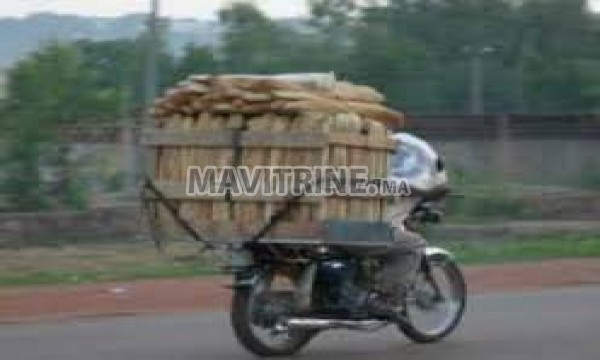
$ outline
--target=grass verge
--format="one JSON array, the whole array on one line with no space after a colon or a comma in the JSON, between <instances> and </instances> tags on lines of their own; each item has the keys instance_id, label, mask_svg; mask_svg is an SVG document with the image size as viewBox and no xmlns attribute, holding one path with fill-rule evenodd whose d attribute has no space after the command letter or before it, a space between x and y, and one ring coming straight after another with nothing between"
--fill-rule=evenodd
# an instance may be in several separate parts
<instances>
[{"instance_id":1,"label":"grass verge","mask_svg":"<svg viewBox=\"0 0 600 360\"><path fill-rule=\"evenodd\" d=\"M158 254L151 243L136 243L134 244L86 244L55 247L26 248L18 250L0 249L0 286L50 285L129 281L147 279L178 278L219 274L219 260L212 256L200 254L195 244L180 243L169 245L164 254Z\"/></svg>"},{"instance_id":2,"label":"grass verge","mask_svg":"<svg viewBox=\"0 0 600 360\"><path fill-rule=\"evenodd\" d=\"M590 235L563 235L561 236L546 236L542 237L536 236L522 237L494 242L441 242L437 244L453 252L462 264L485 264L519 262L535 261L562 258L579 258L600 257L600 236Z\"/></svg>"},{"instance_id":3,"label":"grass verge","mask_svg":"<svg viewBox=\"0 0 600 360\"><path fill-rule=\"evenodd\" d=\"M32 248L16 250L0 249L0 286L8 287L13 286L76 284L128 281L147 279L176 278L185 278L219 274L219 265L223 260L211 255L201 255L195 244L175 244L168 247L165 254L157 254L151 243L117 244L83 244L75 246ZM571 235L573 236L535 237L527 237L493 242L440 242L433 244L447 249L455 253L459 261L464 264L483 264L534 261L559 258L600 257L600 236L586 235Z\"/></svg>"}]
</instances>

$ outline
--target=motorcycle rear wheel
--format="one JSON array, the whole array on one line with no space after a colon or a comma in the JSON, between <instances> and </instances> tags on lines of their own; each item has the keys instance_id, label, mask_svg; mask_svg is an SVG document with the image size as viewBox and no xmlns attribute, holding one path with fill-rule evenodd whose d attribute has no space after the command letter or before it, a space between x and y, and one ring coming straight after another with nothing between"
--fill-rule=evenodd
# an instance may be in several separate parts
<instances>
[{"instance_id":1,"label":"motorcycle rear wheel","mask_svg":"<svg viewBox=\"0 0 600 360\"><path fill-rule=\"evenodd\" d=\"M316 335L316 331L294 331L288 330L282 334L276 335L282 337L278 342L270 343L264 338L257 333L257 327L254 323L253 316L254 308L258 296L261 295L261 290L256 290L261 285L256 285L251 288L244 288L236 289L233 296L231 311L231 323L236 337L238 341L244 348L258 356L265 357L270 357L289 356L295 354L308 344L312 338ZM263 329L268 333L270 329ZM267 339L271 334L266 334ZM272 338L275 340L275 333ZM262 279L259 283L266 280Z\"/></svg>"}]
</instances>

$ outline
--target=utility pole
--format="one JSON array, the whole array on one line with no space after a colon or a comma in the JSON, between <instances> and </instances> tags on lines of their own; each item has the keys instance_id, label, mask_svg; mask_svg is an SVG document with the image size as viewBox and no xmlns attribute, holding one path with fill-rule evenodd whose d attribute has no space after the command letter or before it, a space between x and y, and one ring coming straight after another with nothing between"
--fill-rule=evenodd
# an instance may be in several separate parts
<instances>
[{"instance_id":1,"label":"utility pole","mask_svg":"<svg viewBox=\"0 0 600 360\"><path fill-rule=\"evenodd\" d=\"M487 46L481 46L477 47L471 46L466 46L464 49L465 54L469 57L469 109L471 114L476 115L484 114L485 110L485 100L484 96L485 84L485 80L483 62L485 55L490 54L496 51L495 47Z\"/></svg>"},{"instance_id":2,"label":"utility pole","mask_svg":"<svg viewBox=\"0 0 600 360\"><path fill-rule=\"evenodd\" d=\"M147 37L145 60L145 76L144 87L145 95L144 100L146 119L147 125L151 118L149 113L150 107L157 95L158 72L159 28L159 0L151 0L151 11L148 18L147 29Z\"/></svg>"},{"instance_id":3,"label":"utility pole","mask_svg":"<svg viewBox=\"0 0 600 360\"><path fill-rule=\"evenodd\" d=\"M160 41L159 36L159 22L160 0L151 0L151 7L147 22L147 35L145 51L144 99L143 122L140 128L153 128L153 119L151 113L151 108L158 92L158 62ZM141 146L138 151L138 167L137 171L138 175L151 174L154 170L151 166L152 162L145 158Z\"/></svg>"},{"instance_id":4,"label":"utility pole","mask_svg":"<svg viewBox=\"0 0 600 360\"><path fill-rule=\"evenodd\" d=\"M158 64L160 41L159 36L160 0L151 0L151 7L147 22L147 29L145 48L144 100L143 119L138 136L137 157L138 161L136 161L138 180L143 180L147 176L153 177L154 171L153 153L144 150L141 140L144 129L150 129L154 127L153 118L151 111L153 103L158 93ZM163 251L161 237L157 232L159 228L155 227L152 207L147 207L145 201L142 205L142 221L147 236L155 242L156 249L159 253Z\"/></svg>"},{"instance_id":5,"label":"utility pole","mask_svg":"<svg viewBox=\"0 0 600 360\"><path fill-rule=\"evenodd\" d=\"M122 161L124 172L124 183L126 194L133 198L137 195L137 190L138 178L140 173L138 157L138 147L135 141L135 122L134 117L129 114L129 88L122 83L120 91L120 107L119 111L120 115L120 140L122 148ZM125 74L121 74L122 79L126 78Z\"/></svg>"},{"instance_id":6,"label":"utility pole","mask_svg":"<svg viewBox=\"0 0 600 360\"><path fill-rule=\"evenodd\" d=\"M470 110L471 114L479 115L484 113L484 93L483 95L484 87L484 79L482 65L482 55L478 52L474 52L470 57Z\"/></svg>"},{"instance_id":7,"label":"utility pole","mask_svg":"<svg viewBox=\"0 0 600 360\"><path fill-rule=\"evenodd\" d=\"M532 55L532 33L525 28L523 37L521 41L521 46L516 71L516 106L518 112L525 113L528 111L528 105L526 97L526 65L528 60Z\"/></svg>"}]
</instances>

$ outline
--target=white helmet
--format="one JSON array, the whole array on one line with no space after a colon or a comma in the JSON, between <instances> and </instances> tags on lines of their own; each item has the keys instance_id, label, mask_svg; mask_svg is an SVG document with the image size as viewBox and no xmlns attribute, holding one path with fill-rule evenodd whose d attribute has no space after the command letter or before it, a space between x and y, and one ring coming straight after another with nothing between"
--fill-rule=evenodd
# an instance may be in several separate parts
<instances>
[{"instance_id":1,"label":"white helmet","mask_svg":"<svg viewBox=\"0 0 600 360\"><path fill-rule=\"evenodd\" d=\"M447 185L447 177L445 167L440 157L434 149L425 141L417 137L407 133L398 133L390 136L399 142L398 148L396 152L391 158L389 166L389 176L393 179L401 179L407 182L411 189L424 192L430 192Z\"/></svg>"}]
</instances>

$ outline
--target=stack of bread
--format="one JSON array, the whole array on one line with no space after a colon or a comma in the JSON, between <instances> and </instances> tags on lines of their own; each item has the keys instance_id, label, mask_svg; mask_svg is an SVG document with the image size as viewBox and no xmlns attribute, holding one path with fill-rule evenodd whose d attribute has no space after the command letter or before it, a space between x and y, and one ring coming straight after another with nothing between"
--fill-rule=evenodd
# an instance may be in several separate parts
<instances>
[{"instance_id":1,"label":"stack of bread","mask_svg":"<svg viewBox=\"0 0 600 360\"><path fill-rule=\"evenodd\" d=\"M197 116L204 112L221 113L235 113L251 115L269 113L292 114L310 111L332 114L347 113L354 113L366 118L378 121L392 128L401 126L404 118L402 114L382 105L385 99L382 94L367 86L360 86L341 81L336 81L334 76L329 74L294 74L290 75L264 76L223 75L219 76L193 75L165 93L165 95L156 101L154 111L157 118L168 118L174 115Z\"/></svg>"}]
</instances>

